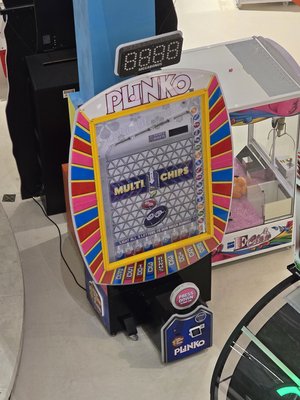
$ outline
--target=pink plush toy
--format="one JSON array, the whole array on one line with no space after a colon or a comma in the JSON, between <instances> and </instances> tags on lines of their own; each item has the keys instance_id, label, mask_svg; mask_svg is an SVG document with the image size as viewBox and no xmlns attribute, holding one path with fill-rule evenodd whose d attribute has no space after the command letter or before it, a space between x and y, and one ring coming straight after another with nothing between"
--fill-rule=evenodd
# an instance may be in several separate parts
<instances>
[{"instance_id":1,"label":"pink plush toy","mask_svg":"<svg viewBox=\"0 0 300 400\"><path fill-rule=\"evenodd\" d=\"M240 198L247 193L247 183L245 178L243 177L234 177L233 193L232 197L238 199Z\"/></svg>"}]
</instances>

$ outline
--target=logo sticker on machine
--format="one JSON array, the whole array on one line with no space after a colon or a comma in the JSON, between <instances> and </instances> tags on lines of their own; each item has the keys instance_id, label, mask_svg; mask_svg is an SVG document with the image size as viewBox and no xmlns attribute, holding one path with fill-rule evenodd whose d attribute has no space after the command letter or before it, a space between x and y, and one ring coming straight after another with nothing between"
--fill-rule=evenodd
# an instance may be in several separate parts
<instances>
[{"instance_id":1,"label":"logo sticker on machine","mask_svg":"<svg viewBox=\"0 0 300 400\"><path fill-rule=\"evenodd\" d=\"M155 199L149 198L150 199L146 199L142 204L142 208L145 209L145 210L154 208L157 204L157 203Z\"/></svg>"},{"instance_id":2,"label":"logo sticker on machine","mask_svg":"<svg viewBox=\"0 0 300 400\"><path fill-rule=\"evenodd\" d=\"M189 308L190 307L196 303L200 296L200 292L198 287L193 283L189 282L182 284L175 288L171 294L170 299L171 303L173 307L180 310Z\"/></svg>"},{"instance_id":3,"label":"logo sticker on machine","mask_svg":"<svg viewBox=\"0 0 300 400\"><path fill-rule=\"evenodd\" d=\"M161 329L161 340L162 362L168 362L175 361L204 350L212 345L212 334L213 316L211 311L206 306L200 305L191 312L186 314L173 314Z\"/></svg>"},{"instance_id":4,"label":"logo sticker on machine","mask_svg":"<svg viewBox=\"0 0 300 400\"><path fill-rule=\"evenodd\" d=\"M94 281L89 281L88 288L88 295L93 306L98 314L102 317L104 316L104 310L103 299Z\"/></svg>"},{"instance_id":5,"label":"logo sticker on machine","mask_svg":"<svg viewBox=\"0 0 300 400\"><path fill-rule=\"evenodd\" d=\"M164 220L168 213L168 210L166 206L165 206L162 205L157 207L150 212L145 219L144 224L146 228L150 228L159 224Z\"/></svg>"}]
</instances>

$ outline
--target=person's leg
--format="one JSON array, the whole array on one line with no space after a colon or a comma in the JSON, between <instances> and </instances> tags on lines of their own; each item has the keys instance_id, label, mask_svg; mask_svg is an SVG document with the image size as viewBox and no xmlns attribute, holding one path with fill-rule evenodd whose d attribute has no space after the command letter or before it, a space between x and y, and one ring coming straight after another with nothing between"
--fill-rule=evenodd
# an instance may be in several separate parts
<instances>
[{"instance_id":1,"label":"person's leg","mask_svg":"<svg viewBox=\"0 0 300 400\"><path fill-rule=\"evenodd\" d=\"M174 5L173 0L155 0L156 25L156 35L161 34L177 30L178 21L176 11Z\"/></svg>"},{"instance_id":2,"label":"person's leg","mask_svg":"<svg viewBox=\"0 0 300 400\"><path fill-rule=\"evenodd\" d=\"M26 56L35 53L35 23L33 10L27 9L9 14L7 24L5 30L5 34L7 45L7 65L9 85L9 91L6 114L9 132L12 142L13 152L17 165L21 181L21 195L24 199L39 194L42 188L41 175L41 170L38 158L38 144L35 136L33 108L31 104L30 90L27 69L25 61ZM19 5L6 0L4 3L7 8Z\"/></svg>"}]
</instances>

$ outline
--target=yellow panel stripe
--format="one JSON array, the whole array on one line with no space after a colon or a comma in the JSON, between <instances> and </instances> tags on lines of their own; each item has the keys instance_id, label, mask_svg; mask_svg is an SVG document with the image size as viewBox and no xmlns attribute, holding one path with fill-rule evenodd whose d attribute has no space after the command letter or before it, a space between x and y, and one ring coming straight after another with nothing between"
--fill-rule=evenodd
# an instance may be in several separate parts
<instances>
[{"instance_id":1,"label":"yellow panel stripe","mask_svg":"<svg viewBox=\"0 0 300 400\"><path fill-rule=\"evenodd\" d=\"M77 167L88 170L94 170L94 168L92 167L84 166L81 164L72 163L71 166L73 167Z\"/></svg>"},{"instance_id":2,"label":"yellow panel stripe","mask_svg":"<svg viewBox=\"0 0 300 400\"><path fill-rule=\"evenodd\" d=\"M213 131L212 130L210 134L212 135L225 125L229 122L228 121L226 118L225 122L224 122L220 125ZM230 131L226 137L227 139L229 135L230 137ZM221 141L216 142L218 143ZM212 119L211 122L213 121Z\"/></svg>"},{"instance_id":3,"label":"yellow panel stripe","mask_svg":"<svg viewBox=\"0 0 300 400\"><path fill-rule=\"evenodd\" d=\"M91 194L96 194L96 193L94 190L93 192L89 192L84 194L76 195L72 196L72 199L78 199L83 197L93 195Z\"/></svg>"},{"instance_id":4,"label":"yellow panel stripe","mask_svg":"<svg viewBox=\"0 0 300 400\"><path fill-rule=\"evenodd\" d=\"M72 151L73 153L77 153L84 156L89 158L93 158L92 155L88 154L76 149L73 149Z\"/></svg>"},{"instance_id":5,"label":"yellow panel stripe","mask_svg":"<svg viewBox=\"0 0 300 400\"><path fill-rule=\"evenodd\" d=\"M223 153L220 153L216 155L211 157L212 160L218 158L227 154L232 153L232 150L230 150Z\"/></svg>"},{"instance_id":6,"label":"yellow panel stripe","mask_svg":"<svg viewBox=\"0 0 300 400\"><path fill-rule=\"evenodd\" d=\"M89 146L91 146L91 143L80 137L75 134L74 133L74 138L75 138L84 143L88 145Z\"/></svg>"}]
</instances>

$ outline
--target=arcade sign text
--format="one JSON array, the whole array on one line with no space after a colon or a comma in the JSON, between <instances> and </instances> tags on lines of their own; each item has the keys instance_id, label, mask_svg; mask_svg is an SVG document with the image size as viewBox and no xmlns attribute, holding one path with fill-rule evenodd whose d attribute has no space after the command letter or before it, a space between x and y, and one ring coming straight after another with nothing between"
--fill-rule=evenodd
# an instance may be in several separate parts
<instances>
[{"instance_id":1,"label":"arcade sign text","mask_svg":"<svg viewBox=\"0 0 300 400\"><path fill-rule=\"evenodd\" d=\"M128 109L149 103L156 100L162 100L184 94L191 90L191 80L189 76L185 74L168 74L166 75L161 75L152 77L147 79L146 77L137 83L127 83L119 89L116 89L106 94L106 102L107 114Z\"/></svg>"}]
</instances>

